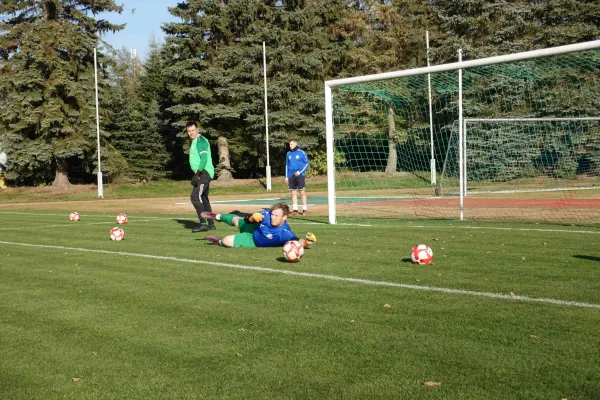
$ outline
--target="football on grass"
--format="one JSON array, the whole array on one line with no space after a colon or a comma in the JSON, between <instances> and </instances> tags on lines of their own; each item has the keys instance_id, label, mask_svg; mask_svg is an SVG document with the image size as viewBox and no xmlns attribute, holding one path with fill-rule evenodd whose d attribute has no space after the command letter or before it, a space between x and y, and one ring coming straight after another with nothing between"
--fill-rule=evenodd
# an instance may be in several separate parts
<instances>
[{"instance_id":1,"label":"football on grass","mask_svg":"<svg viewBox=\"0 0 600 400\"><path fill-rule=\"evenodd\" d=\"M75 222L79 220L79 213L75 212L71 212L69 216L70 221L71 221Z\"/></svg>"},{"instance_id":2,"label":"football on grass","mask_svg":"<svg viewBox=\"0 0 600 400\"><path fill-rule=\"evenodd\" d=\"M110 230L110 236L111 240L115 241L119 241L124 239L124 230L118 227L115 227Z\"/></svg>"},{"instance_id":3,"label":"football on grass","mask_svg":"<svg viewBox=\"0 0 600 400\"><path fill-rule=\"evenodd\" d=\"M430 264L433 259L433 253L430 247L424 244L421 244L414 247L411 252L410 257L412 262L418 264Z\"/></svg>"},{"instance_id":4,"label":"football on grass","mask_svg":"<svg viewBox=\"0 0 600 400\"><path fill-rule=\"evenodd\" d=\"M122 213L120 213L116 218L116 222L119 224L126 224L127 222L127 218L126 214Z\"/></svg>"},{"instance_id":5,"label":"football on grass","mask_svg":"<svg viewBox=\"0 0 600 400\"><path fill-rule=\"evenodd\" d=\"M300 241L296 240L292 240L287 242L283 245L282 252L283 256L285 257L287 261L292 262L297 262L303 257L304 253L304 248Z\"/></svg>"}]
</instances>

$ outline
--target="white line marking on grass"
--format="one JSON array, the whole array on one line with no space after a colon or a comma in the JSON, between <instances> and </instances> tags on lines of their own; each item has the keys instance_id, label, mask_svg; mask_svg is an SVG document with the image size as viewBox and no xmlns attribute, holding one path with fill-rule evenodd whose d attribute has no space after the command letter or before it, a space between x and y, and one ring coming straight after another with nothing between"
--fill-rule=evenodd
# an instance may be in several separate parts
<instances>
[{"instance_id":1,"label":"white line marking on grass","mask_svg":"<svg viewBox=\"0 0 600 400\"><path fill-rule=\"evenodd\" d=\"M109 222L106 221L102 222L85 223L75 222L59 224L55 224L43 226L14 227L0 227L0 231L11 230L41 229L42 228L67 227L79 226L100 225L113 225L111 224L119 225L116 221ZM145 222L161 220L175 220L179 218L153 218L148 220L141 218L137 218L132 221L135 222ZM131 221L128 222L131 223Z\"/></svg>"},{"instance_id":2,"label":"white line marking on grass","mask_svg":"<svg viewBox=\"0 0 600 400\"><path fill-rule=\"evenodd\" d=\"M292 219L293 220L287 219L288 223L296 225L324 225L332 227L341 226L347 226L368 227L372 227L375 225L365 224L358 224L340 223L333 225L331 225L327 222L298 222L298 220Z\"/></svg>"},{"instance_id":3,"label":"white line marking on grass","mask_svg":"<svg viewBox=\"0 0 600 400\"><path fill-rule=\"evenodd\" d=\"M420 228L424 229L431 228L443 228L452 229L456 228L461 229L481 229L513 231L525 231L548 232L568 233L591 234L600 234L600 231L577 230L555 229L531 228L521 228L499 227L471 226L447 225L432 225L428 226L420 225L379 225L369 224L347 223L338 223L333 225L326 222L295 222L298 220L288 220L288 223L310 225L326 225L331 227L342 226L370 227L383 228L398 228L402 229L411 228Z\"/></svg>"},{"instance_id":4,"label":"white line marking on grass","mask_svg":"<svg viewBox=\"0 0 600 400\"><path fill-rule=\"evenodd\" d=\"M296 276L325 279L329 280L347 282L370 285L392 287L450 294L458 294L484 297L507 300L515 300L527 302L547 303L552 304L573 307L593 308L600 309L600 304L589 303L546 298L536 298L518 295L514 296L497 293L485 292L480 292L468 290L405 284L391 282L352 278L330 275L276 269L264 267L248 266L201 260L188 259L166 256L160 256L147 254L91 249L70 247L53 245L47 245L0 241L0 244L15 246L32 247L85 252L103 254L144 258L197 264L201 264L246 270L275 273Z\"/></svg>"},{"instance_id":5,"label":"white line marking on grass","mask_svg":"<svg viewBox=\"0 0 600 400\"><path fill-rule=\"evenodd\" d=\"M212 203L219 204L228 204L226 203L232 204L236 204L232 202L240 202L240 203L244 202L246 203L254 201L269 201L282 200L282 198L277 197L279 198L268 198L246 199L224 200L211 202L212 205Z\"/></svg>"},{"instance_id":6,"label":"white line marking on grass","mask_svg":"<svg viewBox=\"0 0 600 400\"><path fill-rule=\"evenodd\" d=\"M17 212L9 212L1 211L0 214L4 214L23 215L44 216L68 216L70 212L66 212L61 214L57 214L37 213Z\"/></svg>"},{"instance_id":7,"label":"white line marking on grass","mask_svg":"<svg viewBox=\"0 0 600 400\"><path fill-rule=\"evenodd\" d=\"M71 223L57 224L42 226L17 227L4 227L0 228L0 231L9 230L20 230L33 229L50 228L56 227L79 226L96 225L107 224L116 224L116 222L106 222L84 223L77 223L73 222Z\"/></svg>"},{"instance_id":8,"label":"white line marking on grass","mask_svg":"<svg viewBox=\"0 0 600 400\"><path fill-rule=\"evenodd\" d=\"M391 228L414 228L425 229L429 228L470 229L483 229L494 230L517 231L555 232L562 233L595 234L600 234L600 231L578 230L554 229L532 228L491 227L479 226L442 225L431 225L427 226L421 225L380 225L353 223L339 223L332 225L327 222L301 222L295 219L293 219L288 222L298 225L325 225L333 227L340 226L372 227ZM173 220L190 218L190 216L158 217L145 216L137 217L128 215L128 218L133 221L144 220ZM47 214L37 213L15 212L4 212L0 211L0 214L31 215L36 216L68 216L68 213L60 214ZM81 216L88 217L103 218L108 215L94 215L80 214ZM29 229L27 228L0 228L0 230L7 229ZM40 228L62 226L63 225L51 225ZM190 203L175 203L178 204L192 204Z\"/></svg>"},{"instance_id":9,"label":"white line marking on grass","mask_svg":"<svg viewBox=\"0 0 600 400\"><path fill-rule=\"evenodd\" d=\"M569 233L592 234L600 234L600 231L577 230L555 229L531 228L492 227L478 226L443 225L381 225L365 224L343 223L338 223L333 225L326 222L314 222L310 223L306 222L303 224L315 224L328 225L332 227L339 226L356 226L365 227L388 228L397 228L401 229L412 228L421 228L426 229L430 228L465 229L481 229L513 231L525 231L548 232Z\"/></svg>"},{"instance_id":10,"label":"white line marking on grass","mask_svg":"<svg viewBox=\"0 0 600 400\"><path fill-rule=\"evenodd\" d=\"M471 226L461 226L453 225L441 226L437 225L427 226L412 225L410 226L402 226L402 228L445 228L472 229L485 229L494 230L517 231L525 231L548 232L569 233L592 234L600 234L600 231L573 230L550 229L534 228L521 228L499 227L493 227Z\"/></svg>"},{"instance_id":11,"label":"white line marking on grass","mask_svg":"<svg viewBox=\"0 0 600 400\"><path fill-rule=\"evenodd\" d=\"M68 217L70 213L66 212L61 214L46 213L16 212L10 212L0 211L0 214L26 215L37 216L55 216ZM140 220L147 219L157 219L161 220L172 219L178 219L189 218L189 216L181 217L177 216L165 217L143 216L137 216L128 214L128 219ZM85 217L99 218L103 218L112 217L112 214L105 214L101 215L95 214L81 214L80 212L80 216Z\"/></svg>"}]
</instances>

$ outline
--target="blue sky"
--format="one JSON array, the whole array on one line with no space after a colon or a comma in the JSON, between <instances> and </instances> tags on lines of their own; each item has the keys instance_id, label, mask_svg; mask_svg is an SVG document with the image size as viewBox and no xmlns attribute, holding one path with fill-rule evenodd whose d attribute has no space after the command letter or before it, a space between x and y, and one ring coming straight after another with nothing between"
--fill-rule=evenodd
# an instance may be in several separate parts
<instances>
[{"instance_id":1,"label":"blue sky","mask_svg":"<svg viewBox=\"0 0 600 400\"><path fill-rule=\"evenodd\" d=\"M113 23L118 24L126 23L126 26L123 30L116 33L108 33L101 38L117 49L124 47L129 51L131 49L136 49L138 56L142 61L146 59L149 49L150 38L154 35L159 43L164 43L164 34L160 27L162 22L171 22L177 20L168 11L168 7L173 7L177 5L178 0L117 0L114 2L124 7L122 14L112 13L102 13L97 17L106 19Z\"/></svg>"}]
</instances>

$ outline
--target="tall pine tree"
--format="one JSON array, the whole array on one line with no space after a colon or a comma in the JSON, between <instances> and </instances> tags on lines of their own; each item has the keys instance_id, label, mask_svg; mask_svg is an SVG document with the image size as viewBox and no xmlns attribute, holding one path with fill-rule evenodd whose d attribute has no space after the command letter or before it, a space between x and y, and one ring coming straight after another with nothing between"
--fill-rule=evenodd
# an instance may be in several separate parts
<instances>
[{"instance_id":1,"label":"tall pine tree","mask_svg":"<svg viewBox=\"0 0 600 400\"><path fill-rule=\"evenodd\" d=\"M69 186L69 165L80 164L85 157L93 153L95 130L93 49L97 46L99 36L106 32L122 29L123 25L114 25L105 20L95 18L98 13L123 10L111 0L3 0L0 4L0 49L1 69L0 92L6 105L0 109L0 125L3 130L2 142L11 157L7 178L20 183L38 183L47 179L46 172L50 167L55 170L54 186Z\"/></svg>"},{"instance_id":2,"label":"tall pine tree","mask_svg":"<svg viewBox=\"0 0 600 400\"><path fill-rule=\"evenodd\" d=\"M435 63L440 63L456 61L457 49L462 48L465 59L474 59L594 40L600 36L600 2L593 0L566 0L562 1L548 0L531 1L519 0L457 0L432 2L436 18L435 22L439 27L439 34L431 38Z\"/></svg>"},{"instance_id":3,"label":"tall pine tree","mask_svg":"<svg viewBox=\"0 0 600 400\"><path fill-rule=\"evenodd\" d=\"M166 177L166 165L169 158L161 132L161 124L158 118L157 93L153 83L148 84L145 70L136 57L132 57L125 48L114 53L115 65L111 72L112 83L104 92L109 96L107 108L111 110L109 121L104 127L108 137L103 141L104 169L114 179L120 179L151 180ZM159 51L154 48L153 52ZM156 58L151 56L152 61Z\"/></svg>"}]
</instances>

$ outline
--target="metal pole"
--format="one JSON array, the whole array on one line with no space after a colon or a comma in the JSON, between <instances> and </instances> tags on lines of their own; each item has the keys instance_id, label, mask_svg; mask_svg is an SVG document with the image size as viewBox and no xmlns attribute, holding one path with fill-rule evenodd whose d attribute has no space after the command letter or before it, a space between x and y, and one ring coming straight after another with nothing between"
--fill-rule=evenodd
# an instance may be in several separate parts
<instances>
[{"instance_id":1,"label":"metal pole","mask_svg":"<svg viewBox=\"0 0 600 400\"><path fill-rule=\"evenodd\" d=\"M97 66L97 51L94 47L94 59L95 81L95 90L96 112L97 141L97 151L98 155L97 172L98 197L103 199L103 185L101 167L101 156L100 139L99 116L99 110L98 89Z\"/></svg>"},{"instance_id":2,"label":"metal pole","mask_svg":"<svg viewBox=\"0 0 600 400\"><path fill-rule=\"evenodd\" d=\"M433 121L432 102L431 77L428 73L428 95L429 109L430 131L431 153L430 163L431 179L431 184L434 185L436 184L436 163L434 153L434 144ZM429 38L428 31L426 31L426 38L427 60L427 67L430 67L429 50L430 52L429 43Z\"/></svg>"},{"instance_id":3,"label":"metal pole","mask_svg":"<svg viewBox=\"0 0 600 400\"><path fill-rule=\"evenodd\" d=\"M326 129L326 141L327 163L328 191L328 199L329 221L330 224L336 224L336 209L335 186L335 176L334 149L333 126L332 88L325 83L325 107Z\"/></svg>"},{"instance_id":4,"label":"metal pole","mask_svg":"<svg viewBox=\"0 0 600 400\"><path fill-rule=\"evenodd\" d=\"M269 140L268 117L268 110L267 87L267 79L266 70L267 66L266 61L266 48L264 40L263 43L263 64L264 86L264 100L265 120L266 142L266 159L267 163L266 168L266 190L271 192L271 171L269 153Z\"/></svg>"},{"instance_id":5,"label":"metal pole","mask_svg":"<svg viewBox=\"0 0 600 400\"><path fill-rule=\"evenodd\" d=\"M458 69L458 84L459 128L459 186L460 208L460 220L462 221L464 217L464 185L463 177L464 175L463 152L464 141L463 134L463 113L462 90L462 69ZM459 63L462 62L462 49L458 49L458 57Z\"/></svg>"}]
</instances>

